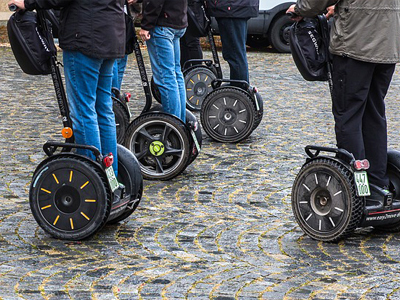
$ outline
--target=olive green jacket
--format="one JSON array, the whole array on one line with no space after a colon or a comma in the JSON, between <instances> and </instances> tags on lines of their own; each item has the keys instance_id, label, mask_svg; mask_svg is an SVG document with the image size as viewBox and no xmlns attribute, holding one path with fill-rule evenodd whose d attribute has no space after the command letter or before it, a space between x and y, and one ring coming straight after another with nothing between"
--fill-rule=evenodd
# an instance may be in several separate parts
<instances>
[{"instance_id":1,"label":"olive green jacket","mask_svg":"<svg viewBox=\"0 0 400 300\"><path fill-rule=\"evenodd\" d=\"M313 17L321 13L329 6L336 4L335 9L335 19L331 33L330 50L332 54L345 56L362 61L377 63L395 63L400 62L400 0L298 0L296 6L295 11L303 17Z\"/></svg>"}]
</instances>

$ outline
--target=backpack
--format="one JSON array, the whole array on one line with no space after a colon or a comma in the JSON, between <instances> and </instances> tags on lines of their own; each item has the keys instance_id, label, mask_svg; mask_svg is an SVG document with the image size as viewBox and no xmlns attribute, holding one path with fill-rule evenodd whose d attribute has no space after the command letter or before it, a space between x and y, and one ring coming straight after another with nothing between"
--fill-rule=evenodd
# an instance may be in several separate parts
<instances>
[{"instance_id":1,"label":"backpack","mask_svg":"<svg viewBox=\"0 0 400 300\"><path fill-rule=\"evenodd\" d=\"M329 52L329 28L327 20L324 16L320 15L315 18L305 18L302 20L293 24L290 29L289 40L290 47L293 59L299 71L305 80L310 81L327 81L330 77L330 73L329 66L331 59Z\"/></svg>"},{"instance_id":2,"label":"backpack","mask_svg":"<svg viewBox=\"0 0 400 300\"><path fill-rule=\"evenodd\" d=\"M23 72L32 75L46 75L51 73L50 58L57 52L51 31L51 23L47 22L48 31L44 31L38 20L38 16L36 12L30 11L18 11L13 14L8 21L7 26L8 35L12 50L17 61Z\"/></svg>"},{"instance_id":3,"label":"backpack","mask_svg":"<svg viewBox=\"0 0 400 300\"><path fill-rule=\"evenodd\" d=\"M203 37L207 36L211 22L209 17L206 14L204 1L200 0L193 0L189 1L187 10L188 24L187 31L191 36L196 37Z\"/></svg>"}]
</instances>

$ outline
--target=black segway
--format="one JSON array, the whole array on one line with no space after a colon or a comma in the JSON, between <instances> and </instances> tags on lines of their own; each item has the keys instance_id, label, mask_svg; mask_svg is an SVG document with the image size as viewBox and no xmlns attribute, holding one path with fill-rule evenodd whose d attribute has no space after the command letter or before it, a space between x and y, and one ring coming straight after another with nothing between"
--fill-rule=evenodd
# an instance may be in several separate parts
<instances>
[{"instance_id":1,"label":"black segway","mask_svg":"<svg viewBox=\"0 0 400 300\"><path fill-rule=\"evenodd\" d=\"M64 127L62 131L65 142L49 141L44 144L43 148L48 157L38 165L34 173L30 187L29 200L32 213L38 224L48 233L57 238L72 240L79 240L89 237L94 234L107 223L117 222L126 218L136 209L142 197L143 183L138 162L131 152L118 144L118 178L116 178L112 167L113 157L111 153L106 156L102 156L99 150L92 146L81 145L74 143L73 126L70 116L68 103L62 80L56 49L54 45L50 27L46 17L46 11L38 10L37 13L29 11L20 11L15 13L10 17L7 26L10 43L14 54L23 71L28 74L36 75L40 74L44 75L51 74ZM74 153L74 149L88 149L94 154L96 160Z\"/></svg>"},{"instance_id":2,"label":"black segway","mask_svg":"<svg viewBox=\"0 0 400 300\"><path fill-rule=\"evenodd\" d=\"M168 180L173 178L180 174L187 166L193 162L200 152L202 140L202 135L200 127L195 116L187 110L186 113L186 123L175 116L162 111L162 107L158 105L152 107L152 96L145 65L137 37L135 35L134 40L134 51L145 95L146 102L141 114L130 123L126 131L124 144L136 157L139 162L144 179L159 180Z\"/></svg>"},{"instance_id":3,"label":"black segway","mask_svg":"<svg viewBox=\"0 0 400 300\"><path fill-rule=\"evenodd\" d=\"M369 184L367 171L370 163L366 160L355 160L353 155L344 149L339 149L315 146L307 146L305 150L308 156L293 184L291 197L292 209L296 220L303 231L313 239L330 242L336 242L351 234L356 228L371 226L390 232L400 232L400 151L388 151L388 161L387 170L390 182L390 190L393 194L393 200L390 193L385 193L375 185ZM327 20L323 15L316 18L295 23L291 29L290 43L294 60L304 78L308 80L327 80L332 91L331 70L328 49L329 41ZM309 62L321 53L321 49L324 49L326 57L322 59L325 65L325 70L310 68ZM369 197L372 193L379 194L383 202ZM305 54L315 53L315 57L310 57ZM329 155L320 155L321 151Z\"/></svg>"},{"instance_id":4,"label":"black segway","mask_svg":"<svg viewBox=\"0 0 400 300\"><path fill-rule=\"evenodd\" d=\"M243 140L249 136L258 126L262 120L263 114L263 101L256 87L252 87L245 81L240 81L223 79L222 71L215 42L214 36L210 27L208 27L207 34L210 43L213 60L197 59L187 61L183 67L186 87L187 99L186 104L188 108L195 111L200 110L200 117L203 128L210 137L217 141L233 143ZM161 97L156 84L152 80L152 90L155 97L159 102Z\"/></svg>"}]
</instances>

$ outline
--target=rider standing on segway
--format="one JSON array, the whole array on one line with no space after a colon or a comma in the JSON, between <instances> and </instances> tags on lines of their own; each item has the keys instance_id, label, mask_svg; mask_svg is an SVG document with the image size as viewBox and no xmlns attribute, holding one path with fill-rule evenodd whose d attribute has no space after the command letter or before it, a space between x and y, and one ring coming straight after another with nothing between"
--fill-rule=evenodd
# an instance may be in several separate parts
<instances>
[{"instance_id":1,"label":"rider standing on segway","mask_svg":"<svg viewBox=\"0 0 400 300\"><path fill-rule=\"evenodd\" d=\"M400 40L398 35L400 31L400 0L382 0L378 1L362 0L298 0L296 4L291 6L287 12L299 15L293 20L298 21L305 17L313 17L324 12L330 6L335 5L334 21L330 41L330 51L333 56L333 80L332 109L335 121L335 131L338 148L343 148L353 154L356 159L368 159L371 165L368 171L370 183L377 186L377 190L372 188L371 199L382 201L392 198L392 194L389 190L389 180L387 174L387 129L384 99L388 90L395 68L395 64L400 62Z\"/></svg>"},{"instance_id":2,"label":"rider standing on segway","mask_svg":"<svg viewBox=\"0 0 400 300\"><path fill-rule=\"evenodd\" d=\"M184 34L188 25L187 18L187 0L143 0L143 8L141 26L139 34L142 40L147 42L147 46L153 73L154 82L158 87L160 91L163 110L176 116L185 122L186 118L186 91L184 79L181 69L180 62L180 39Z\"/></svg>"},{"instance_id":3,"label":"rider standing on segway","mask_svg":"<svg viewBox=\"0 0 400 300\"><path fill-rule=\"evenodd\" d=\"M112 108L111 89L114 59L125 57L125 33L124 0L111 1L107 0L81 0L77 1L69 0L11 0L8 5L15 4L18 8L30 10L39 9L61 8L59 35L60 46L63 50L63 58L66 86L73 123L75 143L94 146L104 155L113 153L114 157L113 169L117 174L117 144L115 118ZM89 150L77 149L79 153L94 158L93 154Z\"/></svg>"},{"instance_id":4,"label":"rider standing on segway","mask_svg":"<svg viewBox=\"0 0 400 300\"><path fill-rule=\"evenodd\" d=\"M249 74L246 50L247 28L247 21L253 17L257 17L259 9L259 0L221 0L217 1L211 0L207 0L207 5L210 15L216 18L221 38L223 58L228 62L230 69L230 80L244 80L249 83Z\"/></svg>"}]
</instances>

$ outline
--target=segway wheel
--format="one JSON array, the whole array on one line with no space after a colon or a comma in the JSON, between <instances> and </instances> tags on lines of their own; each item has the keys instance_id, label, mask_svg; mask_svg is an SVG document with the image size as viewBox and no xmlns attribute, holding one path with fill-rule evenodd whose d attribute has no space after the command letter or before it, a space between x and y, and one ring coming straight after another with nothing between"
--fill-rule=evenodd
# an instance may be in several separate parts
<instances>
[{"instance_id":1,"label":"segway wheel","mask_svg":"<svg viewBox=\"0 0 400 300\"><path fill-rule=\"evenodd\" d=\"M387 173L389 178L390 184L390 191L393 192L393 201L396 202L400 201L400 151L388 150L388 156ZM376 226L374 227L380 231L393 233L400 232L400 219L399 221L391 224L386 224L383 226Z\"/></svg>"},{"instance_id":2,"label":"segway wheel","mask_svg":"<svg viewBox=\"0 0 400 300\"><path fill-rule=\"evenodd\" d=\"M154 81L154 79L155 78L151 77L151 81L150 85L151 87L151 92L155 100L159 103L161 103L161 94L157 85Z\"/></svg>"},{"instance_id":3,"label":"segway wheel","mask_svg":"<svg viewBox=\"0 0 400 300\"><path fill-rule=\"evenodd\" d=\"M152 180L168 180L173 178L180 174L186 167L189 159L189 134L184 123L175 117L167 114L159 113L148 113L137 118L129 125L126 136L125 145L136 157L139 162L143 177Z\"/></svg>"},{"instance_id":4,"label":"segway wheel","mask_svg":"<svg viewBox=\"0 0 400 300\"><path fill-rule=\"evenodd\" d=\"M205 98L203 102L200 116L202 125L207 134L216 141L232 143L241 141L248 137L254 128L255 124L255 120L256 110L254 102L248 93L238 88L228 87L222 87L213 91Z\"/></svg>"},{"instance_id":5,"label":"segway wheel","mask_svg":"<svg viewBox=\"0 0 400 300\"><path fill-rule=\"evenodd\" d=\"M107 223L111 224L116 223L123 220L127 218L135 211L139 204L142 197L143 189L143 178L141 173L140 166L136 158L131 151L121 145L117 144L118 160L118 182L122 183L125 187L125 193L130 196L131 201L127 206L126 210L121 215Z\"/></svg>"},{"instance_id":6,"label":"segway wheel","mask_svg":"<svg viewBox=\"0 0 400 300\"><path fill-rule=\"evenodd\" d=\"M356 196L353 174L343 165L336 161L325 158L317 158L304 165L295 180L292 190L292 209L297 222L303 231L312 238L321 241L334 242L338 241L351 234L355 229L359 225L363 211L363 199Z\"/></svg>"},{"instance_id":7,"label":"segway wheel","mask_svg":"<svg viewBox=\"0 0 400 300\"><path fill-rule=\"evenodd\" d=\"M208 68L204 67L195 67L184 73L187 99L186 102L186 106L189 110L196 111L201 111L202 103L207 95L213 90L211 82L217 78L214 72Z\"/></svg>"},{"instance_id":8,"label":"segway wheel","mask_svg":"<svg viewBox=\"0 0 400 300\"><path fill-rule=\"evenodd\" d=\"M110 213L111 203L111 194L104 174L99 167L79 156L63 155L56 157L52 157L38 166L34 173L30 189L29 200L32 213L37 222L43 230L56 238L70 240L80 240L89 237L99 230L105 224Z\"/></svg>"},{"instance_id":9,"label":"segway wheel","mask_svg":"<svg viewBox=\"0 0 400 300\"><path fill-rule=\"evenodd\" d=\"M256 110L254 126L253 130L254 130L258 127L262 120L263 116L263 101L261 95L257 92L254 94L255 96L254 102L256 106ZM258 106L258 111L257 109Z\"/></svg>"},{"instance_id":10,"label":"segway wheel","mask_svg":"<svg viewBox=\"0 0 400 300\"><path fill-rule=\"evenodd\" d=\"M113 98L113 109L115 117L116 126L117 140L118 143L121 144L123 143L125 138L126 128L128 127L129 121L129 114L123 106L123 105Z\"/></svg>"}]
</instances>

